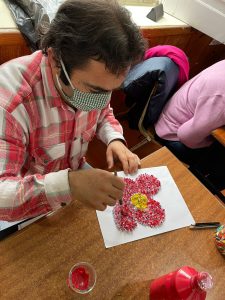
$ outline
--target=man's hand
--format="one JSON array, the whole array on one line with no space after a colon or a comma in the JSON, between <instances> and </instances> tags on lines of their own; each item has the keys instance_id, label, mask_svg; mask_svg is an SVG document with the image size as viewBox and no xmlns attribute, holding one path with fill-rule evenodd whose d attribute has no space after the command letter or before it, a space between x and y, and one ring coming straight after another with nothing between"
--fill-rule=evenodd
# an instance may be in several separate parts
<instances>
[{"instance_id":1,"label":"man's hand","mask_svg":"<svg viewBox=\"0 0 225 300\"><path fill-rule=\"evenodd\" d=\"M95 209L101 211L105 210L107 205L112 206L116 205L116 201L120 199L123 195L124 183L123 179L115 176L110 172L98 169L87 169L89 170L70 171L68 177L69 175L69 181L72 197L73 199L81 202L85 205Z\"/></svg>"},{"instance_id":2,"label":"man's hand","mask_svg":"<svg viewBox=\"0 0 225 300\"><path fill-rule=\"evenodd\" d=\"M135 173L138 169L139 164L140 166L140 160L138 156L130 151L123 143L117 140L113 141L108 145L106 153L106 160L107 158L108 168L111 169L114 165L114 159L118 159L122 164L125 175Z\"/></svg>"}]
</instances>

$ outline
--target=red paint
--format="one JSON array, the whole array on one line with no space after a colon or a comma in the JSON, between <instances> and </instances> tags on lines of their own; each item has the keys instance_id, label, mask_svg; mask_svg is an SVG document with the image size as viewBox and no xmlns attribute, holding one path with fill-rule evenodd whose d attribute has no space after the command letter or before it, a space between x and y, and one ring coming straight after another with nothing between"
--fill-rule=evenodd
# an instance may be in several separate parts
<instances>
[{"instance_id":1,"label":"red paint","mask_svg":"<svg viewBox=\"0 0 225 300\"><path fill-rule=\"evenodd\" d=\"M76 268L72 273L71 279L72 281L73 286L77 289L82 290L87 290L89 286L89 275L86 271L84 267L78 267L80 268Z\"/></svg>"},{"instance_id":2,"label":"red paint","mask_svg":"<svg viewBox=\"0 0 225 300\"><path fill-rule=\"evenodd\" d=\"M165 218L165 210L161 206L159 202L152 199L152 195L153 196L158 193L161 186L160 182L157 178L152 175L145 174L141 174L134 180L128 178L124 178L125 186L122 199L122 206L118 201L115 205L113 211L113 215L115 223L118 229L122 231L132 232L136 228L138 223L147 226L153 227L160 226L164 222ZM131 202L131 196L136 193L140 193L145 195L148 199L147 206L144 210L140 210L135 207Z\"/></svg>"},{"instance_id":3,"label":"red paint","mask_svg":"<svg viewBox=\"0 0 225 300\"><path fill-rule=\"evenodd\" d=\"M184 267L156 279L150 284L150 300L202 300L206 299L206 290L212 288L212 278L208 273L204 272L198 272L194 269L185 265Z\"/></svg>"}]
</instances>

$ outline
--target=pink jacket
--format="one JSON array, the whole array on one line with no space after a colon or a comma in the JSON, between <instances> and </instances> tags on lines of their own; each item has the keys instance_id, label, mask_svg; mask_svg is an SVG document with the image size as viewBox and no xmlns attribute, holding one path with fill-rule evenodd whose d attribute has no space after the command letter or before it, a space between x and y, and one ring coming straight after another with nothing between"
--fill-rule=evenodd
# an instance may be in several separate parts
<instances>
[{"instance_id":1,"label":"pink jacket","mask_svg":"<svg viewBox=\"0 0 225 300\"><path fill-rule=\"evenodd\" d=\"M170 58L172 60L178 65L179 69L178 87L179 87L186 82L189 78L189 62L187 57L185 53L180 49L174 46L168 45L162 45L158 46L157 46L150 48L146 51L144 59L146 60L146 59L157 56L158 57L162 56L166 56Z\"/></svg>"},{"instance_id":2,"label":"pink jacket","mask_svg":"<svg viewBox=\"0 0 225 300\"><path fill-rule=\"evenodd\" d=\"M213 141L211 134L213 130L224 125L225 125L225 59L219 62L206 69L185 83L172 97L165 106L155 126L156 132L158 136L166 140L176 141L180 141L190 148L200 148L209 146Z\"/></svg>"}]
</instances>

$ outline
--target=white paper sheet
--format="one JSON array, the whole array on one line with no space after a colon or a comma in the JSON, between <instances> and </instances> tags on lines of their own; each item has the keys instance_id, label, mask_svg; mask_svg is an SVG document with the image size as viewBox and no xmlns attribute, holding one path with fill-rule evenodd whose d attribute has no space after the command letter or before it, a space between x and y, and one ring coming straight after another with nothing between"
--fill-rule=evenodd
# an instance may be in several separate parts
<instances>
[{"instance_id":1,"label":"white paper sheet","mask_svg":"<svg viewBox=\"0 0 225 300\"><path fill-rule=\"evenodd\" d=\"M32 223L36 221L46 215L47 214L43 214L41 215L40 215L36 217L29 219L25 219L18 221L13 222L1 221L0 219L0 231L2 231L17 224L18 224L18 230L20 230Z\"/></svg>"},{"instance_id":2,"label":"white paper sheet","mask_svg":"<svg viewBox=\"0 0 225 300\"><path fill-rule=\"evenodd\" d=\"M117 229L114 220L112 212L113 208L108 206L104 212L96 211L100 227L103 237L106 249L107 248L126 243L148 237L170 231L188 226L195 223L195 222L185 202L172 177L167 167L162 165L161 167L147 168L138 170L138 173L134 175L125 176L123 172L118 172L118 176L123 177L127 177L134 179L139 175L145 173L151 175L153 175L159 179L161 183L161 187L158 193L152 197L153 199L159 201L161 205L165 210L165 220L163 224L156 228L152 228L138 224L134 231L130 232L123 232Z\"/></svg>"}]
</instances>

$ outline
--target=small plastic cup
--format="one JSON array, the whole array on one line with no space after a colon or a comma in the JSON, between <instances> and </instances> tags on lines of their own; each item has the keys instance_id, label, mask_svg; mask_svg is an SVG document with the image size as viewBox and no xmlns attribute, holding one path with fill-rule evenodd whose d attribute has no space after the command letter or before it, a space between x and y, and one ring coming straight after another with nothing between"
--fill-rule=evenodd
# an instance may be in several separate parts
<instances>
[{"instance_id":1,"label":"small plastic cup","mask_svg":"<svg viewBox=\"0 0 225 300\"><path fill-rule=\"evenodd\" d=\"M85 294L90 292L94 287L96 282L96 274L95 270L92 265L86 262L79 262L72 267L69 273L67 283L69 287L70 288L74 291L81 294Z\"/></svg>"}]
</instances>

